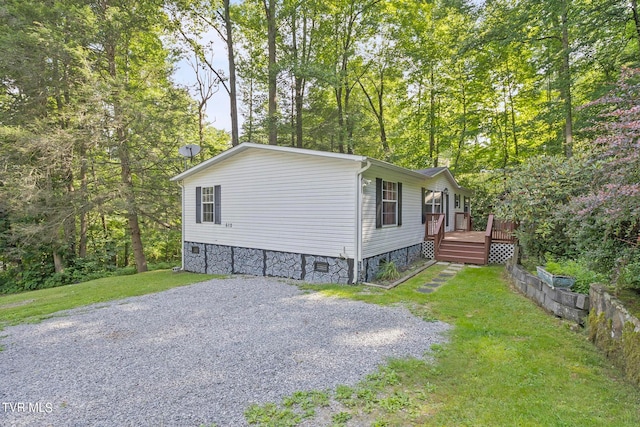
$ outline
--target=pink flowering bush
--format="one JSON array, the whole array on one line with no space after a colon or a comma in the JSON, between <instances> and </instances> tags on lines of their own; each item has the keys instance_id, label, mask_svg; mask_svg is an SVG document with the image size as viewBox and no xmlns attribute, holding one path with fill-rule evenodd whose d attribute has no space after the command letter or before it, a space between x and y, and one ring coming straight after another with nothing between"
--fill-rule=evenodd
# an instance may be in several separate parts
<instances>
[{"instance_id":1,"label":"pink flowering bush","mask_svg":"<svg viewBox=\"0 0 640 427\"><path fill-rule=\"evenodd\" d=\"M640 287L640 276L634 277L630 272L638 270L640 266L640 253L638 249L640 230L640 69L629 69L624 71L616 87L606 96L590 104L585 108L601 108L600 119L593 129L597 135L590 147L592 163L596 166L589 191L573 199L570 206L575 215L571 228L578 248L594 264L611 271L614 277L633 287Z\"/></svg>"},{"instance_id":2,"label":"pink flowering bush","mask_svg":"<svg viewBox=\"0 0 640 427\"><path fill-rule=\"evenodd\" d=\"M613 282L640 289L640 165L640 70L630 69L624 71L617 85L608 95L584 107L598 111L596 123L590 130L593 139L572 158L542 156L529 160L512 175L508 183L509 193L497 212L501 216L520 221L519 237L526 255L541 261L548 252L561 259L578 259L591 269L608 274Z\"/></svg>"}]
</instances>

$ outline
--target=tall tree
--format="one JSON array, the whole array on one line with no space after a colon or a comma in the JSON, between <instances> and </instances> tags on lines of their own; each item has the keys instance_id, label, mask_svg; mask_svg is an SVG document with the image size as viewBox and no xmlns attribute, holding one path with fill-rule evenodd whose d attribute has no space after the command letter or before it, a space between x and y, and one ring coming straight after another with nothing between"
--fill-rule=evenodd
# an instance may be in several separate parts
<instances>
[{"instance_id":1,"label":"tall tree","mask_svg":"<svg viewBox=\"0 0 640 427\"><path fill-rule=\"evenodd\" d=\"M276 0L263 0L264 9L267 22L267 40L268 62L268 113L267 120L269 140L270 145L278 145L277 136L278 117L277 106L277 90L278 68L276 50L277 27L276 4Z\"/></svg>"}]
</instances>

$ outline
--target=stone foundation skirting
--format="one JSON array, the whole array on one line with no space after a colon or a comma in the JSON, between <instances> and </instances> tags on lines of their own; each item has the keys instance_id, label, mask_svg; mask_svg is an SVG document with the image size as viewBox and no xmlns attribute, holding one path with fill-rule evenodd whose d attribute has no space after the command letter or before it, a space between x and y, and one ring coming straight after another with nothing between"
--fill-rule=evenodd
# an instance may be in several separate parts
<instances>
[{"instance_id":1,"label":"stone foundation skirting","mask_svg":"<svg viewBox=\"0 0 640 427\"><path fill-rule=\"evenodd\" d=\"M334 283L349 284L353 282L354 270L354 259L348 259L283 252L194 242L184 242L184 270L193 272L211 274L246 274L258 276L267 276L297 279L312 283Z\"/></svg>"},{"instance_id":2,"label":"stone foundation skirting","mask_svg":"<svg viewBox=\"0 0 640 427\"><path fill-rule=\"evenodd\" d=\"M560 288L554 288L543 282L536 276L530 273L523 267L516 262L517 256L514 257L506 263L506 270L512 282L519 291L548 311L559 317L573 321L580 324L584 324L588 315L589 309L590 299L588 295L576 293Z\"/></svg>"},{"instance_id":3,"label":"stone foundation skirting","mask_svg":"<svg viewBox=\"0 0 640 427\"><path fill-rule=\"evenodd\" d=\"M393 262L397 268L402 268L421 258L422 254L422 243L414 245L388 252L364 259L360 271L359 282L366 282L374 280L379 271L380 263L385 262Z\"/></svg>"}]
</instances>

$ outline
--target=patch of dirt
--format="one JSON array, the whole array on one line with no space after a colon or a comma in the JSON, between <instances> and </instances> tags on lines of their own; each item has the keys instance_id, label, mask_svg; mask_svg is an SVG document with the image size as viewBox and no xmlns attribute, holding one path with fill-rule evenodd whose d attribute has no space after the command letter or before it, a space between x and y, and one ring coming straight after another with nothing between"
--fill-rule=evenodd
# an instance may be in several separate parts
<instances>
[{"instance_id":1,"label":"patch of dirt","mask_svg":"<svg viewBox=\"0 0 640 427\"><path fill-rule=\"evenodd\" d=\"M18 307L23 306L35 301L34 299L30 299L19 302L2 305L0 305L0 309L5 309Z\"/></svg>"}]
</instances>

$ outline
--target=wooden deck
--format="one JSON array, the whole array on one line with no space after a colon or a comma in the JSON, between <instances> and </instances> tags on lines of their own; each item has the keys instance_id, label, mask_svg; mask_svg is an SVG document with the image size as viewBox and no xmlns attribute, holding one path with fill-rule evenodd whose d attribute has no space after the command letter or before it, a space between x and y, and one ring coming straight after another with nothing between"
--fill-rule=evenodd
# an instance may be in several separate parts
<instances>
[{"instance_id":1,"label":"wooden deck","mask_svg":"<svg viewBox=\"0 0 640 427\"><path fill-rule=\"evenodd\" d=\"M514 232L516 227L513 222L495 219L493 214L489 215L486 231L462 231L444 232L444 214L425 214L425 240L432 240L434 244L434 256L436 260L456 262L470 264L486 265L489 260L492 242L512 243L515 241ZM460 222L468 229L470 223L469 218L465 216L466 220Z\"/></svg>"},{"instance_id":2,"label":"wooden deck","mask_svg":"<svg viewBox=\"0 0 640 427\"><path fill-rule=\"evenodd\" d=\"M452 232L446 232L444 235L444 240L451 241L464 242L485 243L485 231L454 231Z\"/></svg>"}]
</instances>

